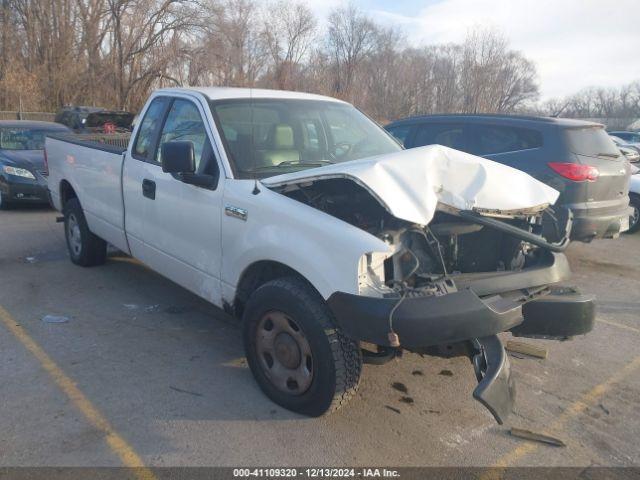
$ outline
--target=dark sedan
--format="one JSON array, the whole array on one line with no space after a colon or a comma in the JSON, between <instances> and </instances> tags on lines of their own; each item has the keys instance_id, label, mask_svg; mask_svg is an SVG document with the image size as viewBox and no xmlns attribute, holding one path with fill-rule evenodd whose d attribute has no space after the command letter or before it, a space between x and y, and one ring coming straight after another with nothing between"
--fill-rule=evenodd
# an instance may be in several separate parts
<instances>
[{"instance_id":1,"label":"dark sedan","mask_svg":"<svg viewBox=\"0 0 640 480\"><path fill-rule=\"evenodd\" d=\"M45 137L49 134L68 133L72 132L65 126L49 122L23 121L0 121L0 208L5 208L11 205L21 203L36 203L45 204L49 203L46 176L46 170L44 154Z\"/></svg>"}]
</instances>

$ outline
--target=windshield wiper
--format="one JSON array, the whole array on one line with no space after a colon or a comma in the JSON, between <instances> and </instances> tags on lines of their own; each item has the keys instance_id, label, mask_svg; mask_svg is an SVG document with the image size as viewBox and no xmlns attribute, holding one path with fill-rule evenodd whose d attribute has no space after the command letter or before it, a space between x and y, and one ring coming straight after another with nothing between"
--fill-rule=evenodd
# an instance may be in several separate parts
<instances>
[{"instance_id":1,"label":"windshield wiper","mask_svg":"<svg viewBox=\"0 0 640 480\"><path fill-rule=\"evenodd\" d=\"M601 156L613 158L619 158L620 156L619 154L611 153L598 153L595 155L600 156Z\"/></svg>"},{"instance_id":2,"label":"windshield wiper","mask_svg":"<svg viewBox=\"0 0 640 480\"><path fill-rule=\"evenodd\" d=\"M294 161L292 160L280 162L277 166L281 166L302 165L317 166L327 164L333 164L334 162L327 160L321 159L323 160L315 160L310 162L306 162Z\"/></svg>"}]
</instances>

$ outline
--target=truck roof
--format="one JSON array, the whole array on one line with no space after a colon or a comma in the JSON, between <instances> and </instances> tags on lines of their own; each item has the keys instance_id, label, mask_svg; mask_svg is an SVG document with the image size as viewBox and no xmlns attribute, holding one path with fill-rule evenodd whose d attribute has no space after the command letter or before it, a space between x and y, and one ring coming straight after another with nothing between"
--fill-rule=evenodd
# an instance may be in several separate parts
<instances>
[{"instance_id":1,"label":"truck roof","mask_svg":"<svg viewBox=\"0 0 640 480\"><path fill-rule=\"evenodd\" d=\"M158 90L158 92L176 93L185 92L197 92L202 94L211 100L236 99L261 98L299 99L308 100L333 101L333 102L346 103L338 99L326 96L315 94L282 90L261 89L251 88L219 87L183 87L181 88L167 88Z\"/></svg>"}]
</instances>

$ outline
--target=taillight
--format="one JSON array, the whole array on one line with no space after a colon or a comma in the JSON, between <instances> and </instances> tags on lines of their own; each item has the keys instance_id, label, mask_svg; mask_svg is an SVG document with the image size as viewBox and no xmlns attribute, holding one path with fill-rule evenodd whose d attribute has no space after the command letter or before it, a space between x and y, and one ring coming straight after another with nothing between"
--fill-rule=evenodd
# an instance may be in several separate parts
<instances>
[{"instance_id":1,"label":"taillight","mask_svg":"<svg viewBox=\"0 0 640 480\"><path fill-rule=\"evenodd\" d=\"M46 149L44 151L44 175L47 176L49 175L48 165L48 161Z\"/></svg>"},{"instance_id":2,"label":"taillight","mask_svg":"<svg viewBox=\"0 0 640 480\"><path fill-rule=\"evenodd\" d=\"M599 176L599 171L596 167L572 163L549 162L547 165L560 175L570 180L578 182L581 181L595 181Z\"/></svg>"}]
</instances>

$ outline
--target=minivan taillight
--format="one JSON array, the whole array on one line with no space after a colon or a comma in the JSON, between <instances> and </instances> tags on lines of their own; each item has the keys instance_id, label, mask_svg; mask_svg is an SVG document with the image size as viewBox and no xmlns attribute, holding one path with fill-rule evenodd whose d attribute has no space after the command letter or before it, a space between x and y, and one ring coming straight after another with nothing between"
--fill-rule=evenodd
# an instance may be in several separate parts
<instances>
[{"instance_id":1,"label":"minivan taillight","mask_svg":"<svg viewBox=\"0 0 640 480\"><path fill-rule=\"evenodd\" d=\"M599 176L599 170L593 166L572 163L550 162L547 165L560 175L570 180L578 182L581 181L595 181Z\"/></svg>"}]
</instances>

